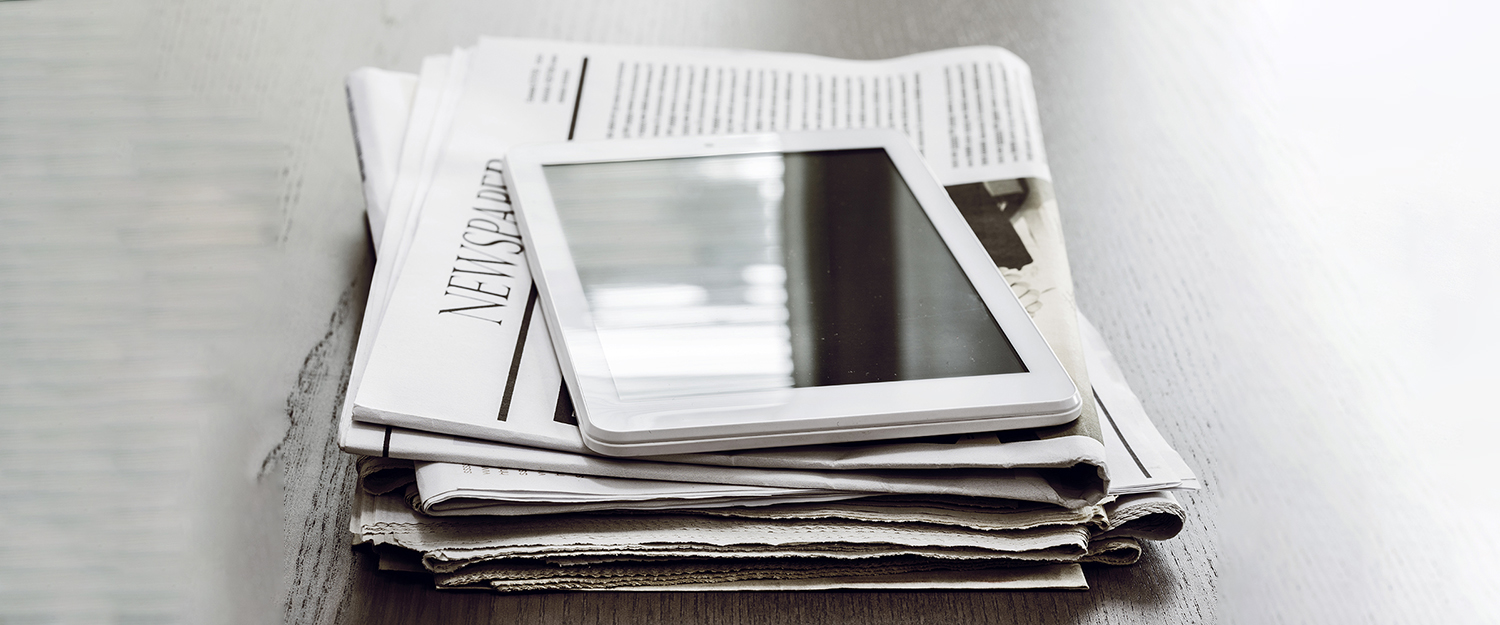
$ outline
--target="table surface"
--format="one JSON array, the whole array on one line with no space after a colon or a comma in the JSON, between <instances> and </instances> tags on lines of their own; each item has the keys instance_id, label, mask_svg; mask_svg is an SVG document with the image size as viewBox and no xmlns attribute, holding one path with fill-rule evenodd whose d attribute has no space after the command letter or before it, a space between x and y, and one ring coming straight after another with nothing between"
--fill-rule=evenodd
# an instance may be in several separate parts
<instances>
[{"instance_id":1,"label":"table surface","mask_svg":"<svg viewBox=\"0 0 1500 625\"><path fill-rule=\"evenodd\" d=\"M1497 13L1483 5L1259 2L727 1L640 2L476 0L36 1L0 2L0 477L0 622L792 622L1475 622L1497 618L1497 491L1484 476L1497 412L1482 393L1496 381L1500 210ZM434 592L425 581L377 574L370 557L349 549L346 526L352 462L330 440L373 262L341 85L345 73L364 64L415 72L422 56L470 44L482 34L619 43L737 47L870 59L975 43L1005 46L1031 63L1080 306L1102 331L1155 422L1203 479L1203 490L1181 496L1190 516L1182 536L1152 545L1136 566L1088 568L1089 592L549 593L510 596Z\"/></svg>"}]
</instances>

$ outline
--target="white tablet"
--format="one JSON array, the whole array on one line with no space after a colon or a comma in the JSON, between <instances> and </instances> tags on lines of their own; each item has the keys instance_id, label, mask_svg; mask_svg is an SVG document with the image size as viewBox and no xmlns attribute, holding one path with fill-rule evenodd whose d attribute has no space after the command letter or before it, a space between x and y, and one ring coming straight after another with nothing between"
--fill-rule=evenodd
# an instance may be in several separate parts
<instances>
[{"instance_id":1,"label":"white tablet","mask_svg":"<svg viewBox=\"0 0 1500 625\"><path fill-rule=\"evenodd\" d=\"M628 456L797 445L999 430L1060 424L1076 418L1082 407L1078 391L943 188L905 137L892 131L858 131L561 143L513 148L508 154L506 172L547 323L587 446L604 454Z\"/></svg>"}]
</instances>

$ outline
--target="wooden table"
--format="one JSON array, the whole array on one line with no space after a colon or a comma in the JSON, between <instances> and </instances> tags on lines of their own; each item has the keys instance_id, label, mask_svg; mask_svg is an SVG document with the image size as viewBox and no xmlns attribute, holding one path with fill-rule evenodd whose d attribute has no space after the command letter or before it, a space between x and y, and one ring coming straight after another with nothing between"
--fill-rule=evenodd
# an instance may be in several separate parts
<instances>
[{"instance_id":1,"label":"wooden table","mask_svg":"<svg viewBox=\"0 0 1500 625\"><path fill-rule=\"evenodd\" d=\"M1497 618L1496 492L1485 472L1497 412L1485 394L1496 379L1500 213L1496 14L1481 5L1267 7L1255 2L724 1L531 3L511 0L263 2L0 1L0 480L0 622L247 622L280 617L296 622L1090 622L1456 622ZM352 463L331 443L331 420L344 383L372 262L341 77L362 64L414 71L422 58L488 34L628 43L741 47L870 59L975 43L1004 46L1031 62L1081 309L1099 326L1157 424L1203 479L1205 490L1182 496L1191 516L1182 536L1150 546L1137 566L1089 568L1090 592L966 593L440 594L421 581L375 573L372 558L349 550L346 527Z\"/></svg>"}]
</instances>

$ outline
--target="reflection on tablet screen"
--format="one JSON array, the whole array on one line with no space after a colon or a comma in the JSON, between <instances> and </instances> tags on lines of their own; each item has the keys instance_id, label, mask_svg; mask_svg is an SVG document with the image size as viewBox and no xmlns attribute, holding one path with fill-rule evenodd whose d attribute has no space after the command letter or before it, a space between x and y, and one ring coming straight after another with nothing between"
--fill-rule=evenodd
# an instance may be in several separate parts
<instances>
[{"instance_id":1,"label":"reflection on tablet screen","mask_svg":"<svg viewBox=\"0 0 1500 625\"><path fill-rule=\"evenodd\" d=\"M1024 366L885 152L871 149L703 157L545 166L545 172L602 348L621 400L727 392L1026 372Z\"/></svg>"}]
</instances>

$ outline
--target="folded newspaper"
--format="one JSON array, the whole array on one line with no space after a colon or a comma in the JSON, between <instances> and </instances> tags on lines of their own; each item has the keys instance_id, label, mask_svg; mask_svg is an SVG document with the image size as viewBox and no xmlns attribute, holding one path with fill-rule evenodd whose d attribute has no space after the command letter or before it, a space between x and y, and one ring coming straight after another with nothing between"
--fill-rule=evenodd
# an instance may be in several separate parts
<instances>
[{"instance_id":1,"label":"folded newspaper","mask_svg":"<svg viewBox=\"0 0 1500 625\"><path fill-rule=\"evenodd\" d=\"M669 514L574 515L513 518L498 524L484 517L436 519L415 514L399 497L359 495L350 527L358 541L376 545L384 569L431 572L440 588L490 587L502 591L535 590L667 589L678 590L769 589L793 580L805 587L852 588L851 580L872 588L887 575L927 588L1086 588L1079 563L1131 564L1141 556L1139 539L1168 539L1181 529L1181 509L1164 493L1148 493L1073 510L1040 504L990 509L966 500L877 498L836 505L811 504L684 510ZM1116 514L1120 506L1128 506L1135 514Z\"/></svg>"},{"instance_id":2,"label":"folded newspaper","mask_svg":"<svg viewBox=\"0 0 1500 625\"><path fill-rule=\"evenodd\" d=\"M954 577L917 552L865 557L860 565L791 571L786 555L764 560L753 573L725 573L723 549L710 556L628 554L631 565L607 575L590 565L586 583L552 570L561 542L537 547L542 561L523 575L515 552L499 551L494 521L469 519L462 539L442 533L455 522L416 515L513 515L572 512L692 510L696 520L711 511L774 511L843 500L866 502L894 497L1042 503L1050 510L1088 510L1109 499L1119 518L1182 517L1171 496L1143 498L1133 516L1130 494L1197 486L1189 471L1151 425L1111 361L1104 368L1113 378L1089 382L1108 354L1094 332L1080 333L1026 65L1002 49L972 47L869 63L784 54L605 46L526 40L485 40L475 48L425 60L420 77L368 69L350 75L349 90L378 261L340 426L340 444L348 451L380 459L361 462L362 482L385 516L361 511L351 523L360 541L409 548L425 555L466 545L504 555L454 559L486 566L439 582L448 587L485 582L502 589L672 586L685 580L721 588L864 587L877 583L977 587L1078 586L1082 578L1059 572L1085 559L1125 561L1135 535L1109 535L1110 525L1071 523L1084 545L1029 574L1013 567L1026 556L966 559L965 575ZM523 339L483 320L524 310L507 302L459 302L442 293L451 275L507 269L512 294L531 290L524 260L483 254L462 244L462 233L474 203L504 201L484 185L507 145L529 141L889 125L907 132L924 152L1074 379L1098 399L1075 424L1051 429L926 440L631 459L598 458L582 446L544 326L537 323ZM386 548L381 560L394 567L400 558ZM500 583L513 573L533 582ZM742 556L725 570L746 571ZM1003 572L977 574L1003 563Z\"/></svg>"}]
</instances>

